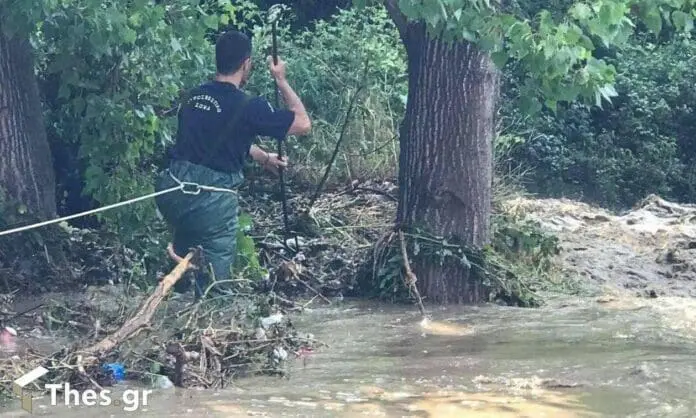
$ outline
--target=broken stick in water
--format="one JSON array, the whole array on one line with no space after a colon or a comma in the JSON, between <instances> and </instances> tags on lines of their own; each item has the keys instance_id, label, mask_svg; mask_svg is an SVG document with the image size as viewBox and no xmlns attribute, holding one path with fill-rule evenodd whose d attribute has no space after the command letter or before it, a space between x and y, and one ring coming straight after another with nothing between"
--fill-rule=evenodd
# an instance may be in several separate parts
<instances>
[{"instance_id":1,"label":"broken stick in water","mask_svg":"<svg viewBox=\"0 0 696 418\"><path fill-rule=\"evenodd\" d=\"M415 294L420 312L424 319L427 318L427 315L419 292L416 285L417 280L416 276L411 269L407 253L406 248L404 236L402 231L400 229L399 233L403 262L406 276L405 281L408 288Z\"/></svg>"},{"instance_id":2,"label":"broken stick in water","mask_svg":"<svg viewBox=\"0 0 696 418\"><path fill-rule=\"evenodd\" d=\"M191 251L183 259L182 257L177 265L171 272L161 279L158 285L150 296L143 303L137 313L122 325L119 329L96 344L80 351L83 355L92 356L99 356L112 350L117 346L135 335L149 324L158 306L169 293L173 287L189 269L193 267L193 260L196 256L195 252Z\"/></svg>"},{"instance_id":3,"label":"broken stick in water","mask_svg":"<svg viewBox=\"0 0 696 418\"><path fill-rule=\"evenodd\" d=\"M472 327L446 323L438 321L432 321L430 317L426 313L422 299L416 285L417 279L410 266L405 243L403 232L399 231L400 242L403 261L406 278L405 281L407 286L412 292L416 296L418 307L422 316L422 320L419 324L421 328L434 335L453 336L459 336L470 335L473 331Z\"/></svg>"}]
</instances>

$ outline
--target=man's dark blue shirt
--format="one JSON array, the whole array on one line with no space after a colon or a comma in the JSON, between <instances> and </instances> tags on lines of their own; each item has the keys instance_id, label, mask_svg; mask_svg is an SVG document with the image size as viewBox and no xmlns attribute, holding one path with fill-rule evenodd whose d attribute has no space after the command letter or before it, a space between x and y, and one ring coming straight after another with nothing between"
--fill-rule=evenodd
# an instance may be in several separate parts
<instances>
[{"instance_id":1,"label":"man's dark blue shirt","mask_svg":"<svg viewBox=\"0 0 696 418\"><path fill-rule=\"evenodd\" d=\"M179 120L177 140L171 155L173 159L183 160L202 165L221 172L232 173L240 172L254 140L256 136L265 136L277 139L285 139L288 131L294 120L294 113L288 110L273 108L268 101L260 97L253 97L247 103L234 128L218 146L217 151L213 150L214 145L221 133L239 110L247 94L232 84L218 81L211 81L200 86L190 92L188 101L182 106L178 116Z\"/></svg>"}]
</instances>

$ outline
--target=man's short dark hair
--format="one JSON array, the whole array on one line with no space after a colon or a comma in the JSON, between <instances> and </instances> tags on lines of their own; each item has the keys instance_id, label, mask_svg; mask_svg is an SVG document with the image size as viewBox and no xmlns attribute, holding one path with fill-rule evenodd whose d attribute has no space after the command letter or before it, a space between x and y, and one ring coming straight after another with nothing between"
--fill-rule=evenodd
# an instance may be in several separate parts
<instances>
[{"instance_id":1,"label":"man's short dark hair","mask_svg":"<svg viewBox=\"0 0 696 418\"><path fill-rule=\"evenodd\" d=\"M241 68L243 62L251 56L252 44L250 38L246 35L237 31L228 31L220 36L216 43L216 64L217 72L221 74L232 74Z\"/></svg>"}]
</instances>

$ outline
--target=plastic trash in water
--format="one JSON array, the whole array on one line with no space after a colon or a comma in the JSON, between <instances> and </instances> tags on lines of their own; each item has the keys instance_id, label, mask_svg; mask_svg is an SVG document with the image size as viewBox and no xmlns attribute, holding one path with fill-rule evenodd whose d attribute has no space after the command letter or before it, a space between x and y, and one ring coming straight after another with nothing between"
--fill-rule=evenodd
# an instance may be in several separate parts
<instances>
[{"instance_id":1,"label":"plastic trash in water","mask_svg":"<svg viewBox=\"0 0 696 418\"><path fill-rule=\"evenodd\" d=\"M125 380L125 369L122 363L109 363L102 366L105 372L111 372L112 375L115 381L118 382Z\"/></svg>"},{"instance_id":2,"label":"plastic trash in water","mask_svg":"<svg viewBox=\"0 0 696 418\"><path fill-rule=\"evenodd\" d=\"M284 318L282 314L278 313L277 313L261 319L261 324L263 328L267 329L274 325L281 323L283 319Z\"/></svg>"},{"instance_id":3,"label":"plastic trash in water","mask_svg":"<svg viewBox=\"0 0 696 418\"><path fill-rule=\"evenodd\" d=\"M173 388L174 386L173 382L166 376L162 375L157 375L157 378L154 380L153 385L155 388L162 389L166 389Z\"/></svg>"},{"instance_id":4,"label":"plastic trash in water","mask_svg":"<svg viewBox=\"0 0 696 418\"><path fill-rule=\"evenodd\" d=\"M0 330L0 344L8 344L14 341L18 334L16 330L11 327L7 326Z\"/></svg>"},{"instance_id":5,"label":"plastic trash in water","mask_svg":"<svg viewBox=\"0 0 696 418\"><path fill-rule=\"evenodd\" d=\"M280 346L275 348L274 347L273 354L274 358L279 361L284 361L287 359L288 355L287 351L282 347Z\"/></svg>"},{"instance_id":6,"label":"plastic trash in water","mask_svg":"<svg viewBox=\"0 0 696 418\"><path fill-rule=\"evenodd\" d=\"M0 330L0 351L5 352L15 352L17 348L16 339L18 334L16 330L11 327L7 326Z\"/></svg>"}]
</instances>

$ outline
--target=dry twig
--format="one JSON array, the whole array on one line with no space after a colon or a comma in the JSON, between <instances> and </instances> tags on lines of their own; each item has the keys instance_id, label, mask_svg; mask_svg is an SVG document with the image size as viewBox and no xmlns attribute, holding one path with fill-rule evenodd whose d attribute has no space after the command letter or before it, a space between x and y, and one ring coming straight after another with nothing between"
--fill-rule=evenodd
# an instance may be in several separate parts
<instances>
[{"instance_id":1,"label":"dry twig","mask_svg":"<svg viewBox=\"0 0 696 418\"><path fill-rule=\"evenodd\" d=\"M417 299L418 306L422 316L425 317L427 316L425 310L421 297L416 285L417 280L416 276L411 269L406 249L404 236L402 231L399 231L400 242L405 272L405 281L408 288L412 290L415 295Z\"/></svg>"},{"instance_id":2,"label":"dry twig","mask_svg":"<svg viewBox=\"0 0 696 418\"><path fill-rule=\"evenodd\" d=\"M115 332L96 344L80 351L85 355L92 356L100 356L112 350L118 345L124 341L137 334L143 328L148 325L158 306L175 284L192 265L192 260L195 256L194 252L189 252L172 271L162 279L152 294L141 306L137 313L127 321Z\"/></svg>"}]
</instances>

